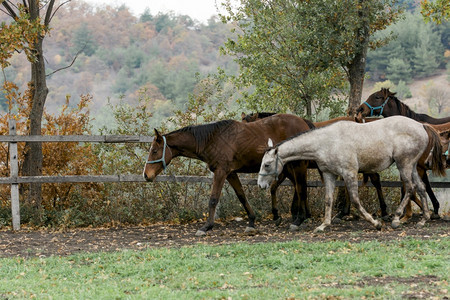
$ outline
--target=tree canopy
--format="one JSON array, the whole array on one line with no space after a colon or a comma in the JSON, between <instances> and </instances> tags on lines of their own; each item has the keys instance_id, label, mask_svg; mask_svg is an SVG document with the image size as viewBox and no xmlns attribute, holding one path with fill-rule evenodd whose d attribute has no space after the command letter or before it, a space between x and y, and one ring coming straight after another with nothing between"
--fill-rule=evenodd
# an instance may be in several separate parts
<instances>
[{"instance_id":1,"label":"tree canopy","mask_svg":"<svg viewBox=\"0 0 450 300\"><path fill-rule=\"evenodd\" d=\"M230 38L224 48L224 52L235 57L241 68L241 72L236 81L244 87L256 86L246 95L249 103L258 105L262 108L273 107L288 109L296 113L311 116L313 103L316 111L330 105L331 95L344 88L345 76L352 86L354 77L362 83L366 50L369 45L369 37L377 31L385 28L397 18L399 11L390 1L373 0L369 1L357 1L353 0L339 1L324 0L318 1L297 1L275 0L271 1L241 0L238 8L234 9L230 1L225 4L229 15L222 18L224 22L232 22L236 25L237 38ZM351 70L355 67L363 70L357 75Z\"/></svg>"}]
</instances>

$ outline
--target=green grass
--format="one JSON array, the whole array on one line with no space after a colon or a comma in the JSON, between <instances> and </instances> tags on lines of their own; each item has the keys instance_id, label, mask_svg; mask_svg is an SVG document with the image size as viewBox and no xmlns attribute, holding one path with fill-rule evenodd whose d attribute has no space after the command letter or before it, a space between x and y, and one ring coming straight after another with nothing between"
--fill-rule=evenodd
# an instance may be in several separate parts
<instances>
[{"instance_id":1,"label":"green grass","mask_svg":"<svg viewBox=\"0 0 450 300\"><path fill-rule=\"evenodd\" d=\"M309 243L297 242L252 244L237 244L221 246L198 245L190 247L163 249L151 249L144 251L125 251L110 253L81 254L64 257L34 258L0 258L0 299L37 297L37 299L182 299L254 299L325 298L329 296L348 298L374 297L379 298L400 298L410 295L425 295L427 299L433 296L441 298L447 295L450 270L449 237L438 240L422 240L408 239L392 243L370 242L357 243L339 242L326 242Z\"/></svg>"}]
</instances>

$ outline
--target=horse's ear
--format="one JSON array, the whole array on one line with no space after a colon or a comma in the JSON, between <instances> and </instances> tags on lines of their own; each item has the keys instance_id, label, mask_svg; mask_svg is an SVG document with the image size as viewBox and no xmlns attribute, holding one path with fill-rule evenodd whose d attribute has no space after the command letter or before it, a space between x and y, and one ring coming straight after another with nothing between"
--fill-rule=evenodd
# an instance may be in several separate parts
<instances>
[{"instance_id":1,"label":"horse's ear","mask_svg":"<svg viewBox=\"0 0 450 300\"><path fill-rule=\"evenodd\" d=\"M156 140L162 140L162 136L161 135L157 130L158 129L154 128L155 136Z\"/></svg>"},{"instance_id":2,"label":"horse's ear","mask_svg":"<svg viewBox=\"0 0 450 300\"><path fill-rule=\"evenodd\" d=\"M241 118L243 121L244 119L246 116L247 115L243 112L242 111Z\"/></svg>"},{"instance_id":3,"label":"horse's ear","mask_svg":"<svg viewBox=\"0 0 450 300\"><path fill-rule=\"evenodd\" d=\"M272 148L274 146L273 143L272 139L270 137L268 140L268 147Z\"/></svg>"}]
</instances>

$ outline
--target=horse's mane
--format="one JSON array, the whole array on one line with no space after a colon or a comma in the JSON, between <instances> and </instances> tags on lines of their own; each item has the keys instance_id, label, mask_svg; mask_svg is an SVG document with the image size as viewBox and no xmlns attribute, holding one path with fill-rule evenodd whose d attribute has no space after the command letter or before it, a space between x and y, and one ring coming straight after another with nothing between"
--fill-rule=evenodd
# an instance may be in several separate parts
<instances>
[{"instance_id":1,"label":"horse's mane","mask_svg":"<svg viewBox=\"0 0 450 300\"><path fill-rule=\"evenodd\" d=\"M196 142L196 152L198 153L203 151L208 144L211 138L219 131L225 130L231 126L235 121L233 120L224 120L220 121L206 124L196 125L187 126L172 132L172 133L176 133L185 132L191 134L194 138Z\"/></svg>"},{"instance_id":2,"label":"horse's mane","mask_svg":"<svg viewBox=\"0 0 450 300\"><path fill-rule=\"evenodd\" d=\"M421 116L419 116L423 114L418 114L411 109L410 109L408 105L402 102L394 95L390 95L391 99L393 99L399 113L400 114L404 116L408 117L415 120L422 120Z\"/></svg>"},{"instance_id":3,"label":"horse's mane","mask_svg":"<svg viewBox=\"0 0 450 300\"><path fill-rule=\"evenodd\" d=\"M414 112L408 105L402 102L396 97L396 93L394 92L389 91L389 89L382 88L381 91L383 93L387 93L387 94L394 102L396 106L398 113L399 114L415 120L418 121L422 121L420 122L426 121L425 118L432 118L432 117L426 114L422 114Z\"/></svg>"},{"instance_id":4,"label":"horse's mane","mask_svg":"<svg viewBox=\"0 0 450 300\"><path fill-rule=\"evenodd\" d=\"M269 117L274 115L278 113L270 112L258 112L258 117L262 119L263 118ZM253 116L254 114L255 113L250 114Z\"/></svg>"}]
</instances>

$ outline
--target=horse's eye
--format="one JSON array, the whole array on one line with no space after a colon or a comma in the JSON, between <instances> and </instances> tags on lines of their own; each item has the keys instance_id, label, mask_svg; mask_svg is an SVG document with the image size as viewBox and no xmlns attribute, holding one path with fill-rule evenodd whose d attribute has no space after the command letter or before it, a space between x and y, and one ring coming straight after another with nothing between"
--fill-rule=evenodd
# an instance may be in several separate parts
<instances>
[{"instance_id":1,"label":"horse's eye","mask_svg":"<svg viewBox=\"0 0 450 300\"><path fill-rule=\"evenodd\" d=\"M265 169L269 169L270 168L270 164L266 163L264 166Z\"/></svg>"},{"instance_id":2,"label":"horse's eye","mask_svg":"<svg viewBox=\"0 0 450 300\"><path fill-rule=\"evenodd\" d=\"M158 150L156 149L155 148L152 152L153 154L157 154Z\"/></svg>"}]
</instances>

